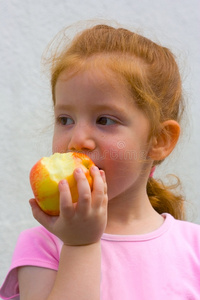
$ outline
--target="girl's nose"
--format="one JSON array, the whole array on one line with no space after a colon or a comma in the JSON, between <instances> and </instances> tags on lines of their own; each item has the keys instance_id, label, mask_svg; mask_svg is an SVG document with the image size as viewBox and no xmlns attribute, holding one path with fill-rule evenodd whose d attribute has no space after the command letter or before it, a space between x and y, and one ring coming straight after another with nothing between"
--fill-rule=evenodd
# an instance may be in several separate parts
<instances>
[{"instance_id":1,"label":"girl's nose","mask_svg":"<svg viewBox=\"0 0 200 300\"><path fill-rule=\"evenodd\" d=\"M92 129L87 125L77 125L72 132L72 135L69 142L68 146L68 150L75 151L89 150L90 151L94 150L96 147L96 145Z\"/></svg>"}]
</instances>

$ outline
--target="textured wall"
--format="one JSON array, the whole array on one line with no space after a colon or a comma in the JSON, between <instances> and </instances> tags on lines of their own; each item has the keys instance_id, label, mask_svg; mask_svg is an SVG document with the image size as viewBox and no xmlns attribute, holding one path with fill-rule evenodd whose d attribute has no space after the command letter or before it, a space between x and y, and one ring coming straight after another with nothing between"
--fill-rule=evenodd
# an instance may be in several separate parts
<instances>
[{"instance_id":1,"label":"textured wall","mask_svg":"<svg viewBox=\"0 0 200 300\"><path fill-rule=\"evenodd\" d=\"M137 29L147 36L171 48L178 57L183 78L184 89L188 104L189 114L184 127L183 136L177 149L168 161L157 169L155 177L163 177L170 172L178 175L182 181L184 192L189 202L189 208L188 219L200 224L200 194L199 190L200 182L199 176L200 166L199 153L200 147L199 122L200 104L199 98L200 92L200 33L199 29L200 21L200 0L139 0L103 0L99 1L91 0L34 0L0 0L0 141L0 277L0 285L8 269L16 240L20 232L26 228L38 224L33 219L28 203L28 200L32 195L29 185L29 170L40 157L51 154L51 139L53 119L50 93L47 78L42 75L40 64L41 55L50 39L63 27L76 21L93 18L113 19Z\"/></svg>"}]
</instances>

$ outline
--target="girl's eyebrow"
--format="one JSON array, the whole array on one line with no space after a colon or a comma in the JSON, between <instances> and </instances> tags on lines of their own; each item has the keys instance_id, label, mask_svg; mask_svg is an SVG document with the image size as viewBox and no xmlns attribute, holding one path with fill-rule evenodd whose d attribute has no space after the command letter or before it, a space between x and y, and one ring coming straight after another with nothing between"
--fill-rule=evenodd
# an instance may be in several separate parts
<instances>
[{"instance_id":1,"label":"girl's eyebrow","mask_svg":"<svg viewBox=\"0 0 200 300\"><path fill-rule=\"evenodd\" d=\"M111 111L123 115L127 114L127 111L123 108L116 105L100 104L94 103L96 104L91 104L89 108L88 108L91 112L102 111ZM72 111L75 107L74 105L68 104L59 104L54 106L54 110L60 110L58 111L65 110Z\"/></svg>"},{"instance_id":2,"label":"girl's eyebrow","mask_svg":"<svg viewBox=\"0 0 200 300\"><path fill-rule=\"evenodd\" d=\"M66 104L55 104L54 109L55 110L72 110L73 106L74 105Z\"/></svg>"},{"instance_id":3,"label":"girl's eyebrow","mask_svg":"<svg viewBox=\"0 0 200 300\"><path fill-rule=\"evenodd\" d=\"M127 115L127 111L123 108L119 106L115 105L100 104L95 106L94 107L94 111L104 112L102 111L114 113L125 117Z\"/></svg>"}]
</instances>

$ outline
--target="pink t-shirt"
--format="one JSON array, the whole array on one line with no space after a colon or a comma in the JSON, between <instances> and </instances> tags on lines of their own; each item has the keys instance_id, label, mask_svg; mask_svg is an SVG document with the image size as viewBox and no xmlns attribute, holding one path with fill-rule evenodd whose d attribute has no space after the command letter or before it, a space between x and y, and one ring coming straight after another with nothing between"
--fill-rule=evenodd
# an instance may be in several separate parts
<instances>
[{"instance_id":1,"label":"pink t-shirt","mask_svg":"<svg viewBox=\"0 0 200 300\"><path fill-rule=\"evenodd\" d=\"M170 214L163 214L165 220L162 226L157 231L142 235L119 235L103 234L101 241L102 253L102 270L101 293L101 300L173 300L200 300L200 226L189 222L175 220ZM17 243L10 270L0 291L0 296L4 299L12 299L19 300L19 293L17 273L17 267L28 265L42 267L57 270L62 243L59 239L50 233L44 227L40 226L22 232Z\"/></svg>"}]
</instances>

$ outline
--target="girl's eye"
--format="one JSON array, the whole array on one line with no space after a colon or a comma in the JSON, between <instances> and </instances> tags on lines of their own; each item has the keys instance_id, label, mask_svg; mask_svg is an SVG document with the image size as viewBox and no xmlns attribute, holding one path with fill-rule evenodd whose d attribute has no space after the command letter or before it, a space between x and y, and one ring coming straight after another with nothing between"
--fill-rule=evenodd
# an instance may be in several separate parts
<instances>
[{"instance_id":1,"label":"girl's eye","mask_svg":"<svg viewBox=\"0 0 200 300\"><path fill-rule=\"evenodd\" d=\"M58 117L58 123L60 123L62 125L70 125L74 123L73 119L69 118L71 117L62 116L60 117Z\"/></svg>"},{"instance_id":2,"label":"girl's eye","mask_svg":"<svg viewBox=\"0 0 200 300\"><path fill-rule=\"evenodd\" d=\"M108 117L103 117L105 116L101 117L97 120L97 122L98 124L103 125L111 125L116 124L116 121Z\"/></svg>"}]
</instances>

